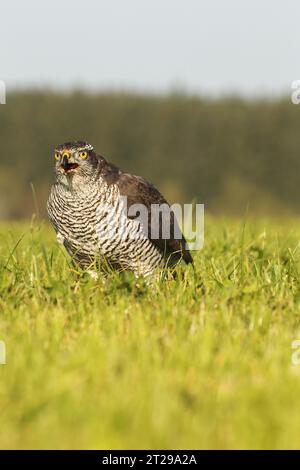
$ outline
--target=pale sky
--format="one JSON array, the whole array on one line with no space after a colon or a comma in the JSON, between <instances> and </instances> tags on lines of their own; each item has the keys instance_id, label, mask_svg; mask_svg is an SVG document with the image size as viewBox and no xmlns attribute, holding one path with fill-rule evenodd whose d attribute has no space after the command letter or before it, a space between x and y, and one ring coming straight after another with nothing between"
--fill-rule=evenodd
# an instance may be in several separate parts
<instances>
[{"instance_id":1,"label":"pale sky","mask_svg":"<svg viewBox=\"0 0 300 470\"><path fill-rule=\"evenodd\" d=\"M33 0L2 0L0 8L0 80L5 80L8 90L16 87L45 86L64 88L80 87L96 89L118 88L142 91L164 92L173 89L181 89L191 92L208 93L214 95L235 92L248 95L290 93L292 80L300 79L300 0L88 0L53 0L49 1Z\"/></svg>"}]
</instances>

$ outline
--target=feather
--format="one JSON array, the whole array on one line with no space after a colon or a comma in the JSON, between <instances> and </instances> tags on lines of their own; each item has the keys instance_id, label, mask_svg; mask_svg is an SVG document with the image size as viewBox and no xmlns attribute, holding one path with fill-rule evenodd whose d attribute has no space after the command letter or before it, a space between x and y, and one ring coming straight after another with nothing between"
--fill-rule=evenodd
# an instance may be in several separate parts
<instances>
[{"instance_id":1,"label":"feather","mask_svg":"<svg viewBox=\"0 0 300 470\"><path fill-rule=\"evenodd\" d=\"M101 163L101 169L100 174L108 185L115 184L118 186L121 196L126 196L127 200L127 207L128 211L133 204L142 204L147 208L148 214L148 227L143 227L152 243L156 245L163 254L164 252L165 257L170 259L170 263L177 262L182 258L187 264L194 262L187 246L187 242L179 229L177 221L173 211L162 211L159 218L152 216L151 206L155 204L160 206L165 204L169 207L171 207L162 195L151 183L140 177L122 171L114 165L107 162L104 158L99 156ZM170 238L163 238L162 229L163 224L170 224ZM152 234L158 234L158 238L152 236ZM180 237L175 237L176 233Z\"/></svg>"}]
</instances>

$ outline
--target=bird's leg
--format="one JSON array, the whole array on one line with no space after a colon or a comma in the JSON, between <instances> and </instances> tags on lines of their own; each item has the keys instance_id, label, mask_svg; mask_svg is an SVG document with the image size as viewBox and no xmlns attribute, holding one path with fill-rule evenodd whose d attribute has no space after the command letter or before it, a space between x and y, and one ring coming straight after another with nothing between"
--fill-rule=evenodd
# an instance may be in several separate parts
<instances>
[{"instance_id":1,"label":"bird's leg","mask_svg":"<svg viewBox=\"0 0 300 470\"><path fill-rule=\"evenodd\" d=\"M94 280L98 280L99 279L99 275L98 271L97 271L93 269L89 269L85 272Z\"/></svg>"}]
</instances>

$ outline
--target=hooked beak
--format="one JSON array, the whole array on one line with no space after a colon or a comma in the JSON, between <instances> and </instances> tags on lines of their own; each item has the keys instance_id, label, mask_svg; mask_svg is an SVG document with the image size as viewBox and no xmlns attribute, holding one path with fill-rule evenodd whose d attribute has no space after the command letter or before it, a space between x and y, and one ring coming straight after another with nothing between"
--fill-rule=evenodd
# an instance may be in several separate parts
<instances>
[{"instance_id":1,"label":"hooked beak","mask_svg":"<svg viewBox=\"0 0 300 470\"><path fill-rule=\"evenodd\" d=\"M70 163L68 158L67 156L63 156L63 160L62 161L61 166L66 174L73 171L77 169L79 165L76 163Z\"/></svg>"}]
</instances>

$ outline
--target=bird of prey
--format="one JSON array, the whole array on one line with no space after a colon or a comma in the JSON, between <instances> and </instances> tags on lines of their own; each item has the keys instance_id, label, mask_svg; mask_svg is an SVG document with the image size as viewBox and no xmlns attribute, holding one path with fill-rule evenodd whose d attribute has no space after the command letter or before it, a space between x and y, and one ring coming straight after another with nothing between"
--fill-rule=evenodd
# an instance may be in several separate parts
<instances>
[{"instance_id":1,"label":"bird of prey","mask_svg":"<svg viewBox=\"0 0 300 470\"><path fill-rule=\"evenodd\" d=\"M101 269L105 264L116 270L130 270L137 276L151 277L159 267L174 266L182 259L187 263L194 263L186 242L179 229L174 212L165 210L154 216L152 208L170 208L169 204L154 186L141 177L124 172L95 152L91 145L83 141L73 141L57 146L54 153L56 182L52 186L47 205L49 217L57 234L57 239L63 244L75 263L88 270ZM170 233L165 236L162 229L165 222L170 224ZM130 212L134 207L143 208L134 214ZM142 211L145 217L138 217Z\"/></svg>"}]
</instances>

